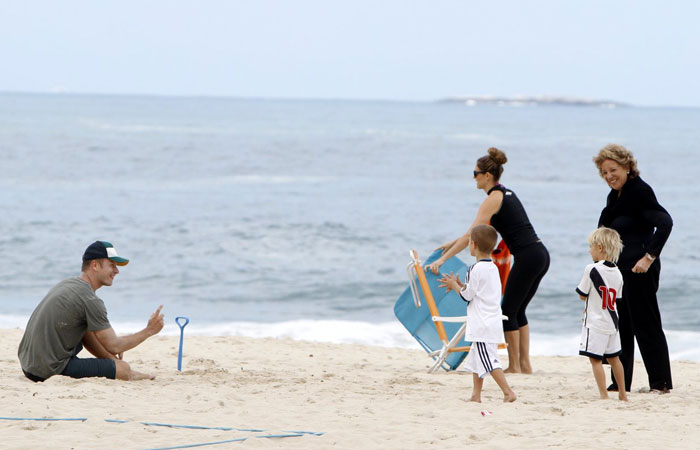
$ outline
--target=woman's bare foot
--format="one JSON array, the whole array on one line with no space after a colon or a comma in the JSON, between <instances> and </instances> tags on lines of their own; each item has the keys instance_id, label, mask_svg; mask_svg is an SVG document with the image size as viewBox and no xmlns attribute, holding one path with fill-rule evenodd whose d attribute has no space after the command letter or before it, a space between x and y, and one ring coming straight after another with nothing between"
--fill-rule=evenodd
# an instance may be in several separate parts
<instances>
[{"instance_id":1,"label":"woman's bare foot","mask_svg":"<svg viewBox=\"0 0 700 450\"><path fill-rule=\"evenodd\" d=\"M507 373L522 373L521 369L518 367L519 368L509 367L502 372Z\"/></svg>"},{"instance_id":2,"label":"woman's bare foot","mask_svg":"<svg viewBox=\"0 0 700 450\"><path fill-rule=\"evenodd\" d=\"M621 401L629 402L628 398L626 394L626 391L622 390L624 391L618 393L618 399Z\"/></svg>"}]
</instances>

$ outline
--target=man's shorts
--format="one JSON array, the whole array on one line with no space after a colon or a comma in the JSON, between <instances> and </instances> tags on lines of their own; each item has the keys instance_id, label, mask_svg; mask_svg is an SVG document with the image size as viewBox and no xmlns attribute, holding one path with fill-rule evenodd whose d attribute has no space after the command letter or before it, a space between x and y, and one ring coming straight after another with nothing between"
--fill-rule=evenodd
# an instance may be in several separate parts
<instances>
[{"instance_id":1,"label":"man's shorts","mask_svg":"<svg viewBox=\"0 0 700 450\"><path fill-rule=\"evenodd\" d=\"M497 352L498 348L498 344L478 342L472 342L471 349L468 354L463 367L467 370L477 374L481 379L495 369L502 369L501 362Z\"/></svg>"},{"instance_id":2,"label":"man's shorts","mask_svg":"<svg viewBox=\"0 0 700 450\"><path fill-rule=\"evenodd\" d=\"M81 352L83 348L82 344L78 344L71 357L67 365L61 373L61 375L68 376L73 378L102 377L112 379L116 379L116 364L114 360L110 359L86 358L78 358L77 355ZM23 370L24 375L33 382L42 382L47 380L27 372Z\"/></svg>"},{"instance_id":3,"label":"man's shorts","mask_svg":"<svg viewBox=\"0 0 700 450\"><path fill-rule=\"evenodd\" d=\"M585 356L601 360L608 358L619 356L621 353L621 345L619 332L612 334L605 334L583 327L580 341L579 354Z\"/></svg>"},{"instance_id":4,"label":"man's shorts","mask_svg":"<svg viewBox=\"0 0 700 450\"><path fill-rule=\"evenodd\" d=\"M112 379L116 379L116 362L112 359L84 358L78 358L77 355L81 352L83 348L82 344L78 344L74 352L67 365L61 373L61 375L68 376L73 378L102 377Z\"/></svg>"},{"instance_id":5,"label":"man's shorts","mask_svg":"<svg viewBox=\"0 0 700 450\"><path fill-rule=\"evenodd\" d=\"M112 379L116 379L116 362L112 359L84 358L79 358L76 356L72 356L67 365L61 374L62 375L74 378L101 377Z\"/></svg>"}]
</instances>

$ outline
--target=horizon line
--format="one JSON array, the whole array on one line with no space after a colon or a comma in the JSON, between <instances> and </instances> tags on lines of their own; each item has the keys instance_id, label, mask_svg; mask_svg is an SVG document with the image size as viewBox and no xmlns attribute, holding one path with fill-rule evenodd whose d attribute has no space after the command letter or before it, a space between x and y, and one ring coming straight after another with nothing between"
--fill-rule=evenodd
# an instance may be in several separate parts
<instances>
[{"instance_id":1,"label":"horizon line","mask_svg":"<svg viewBox=\"0 0 700 450\"><path fill-rule=\"evenodd\" d=\"M84 92L61 90L40 91L18 90L0 90L0 95L35 95L58 96L91 96L114 97L146 97L182 99L205 99L238 100L283 101L324 101L357 102L411 103L422 104L455 103L454 99L469 98L481 99L498 98L515 102L520 102L524 99L559 98L594 102L619 104L623 108L651 108L698 109L700 106L680 105L643 105L612 100L601 100L590 98L548 94L503 96L491 95L451 95L430 99L361 98L339 97L307 97L303 96L297 97L273 96L248 96L228 94L179 94L110 92ZM542 103L541 106L562 106L597 107L597 105L582 105L550 104Z\"/></svg>"}]
</instances>

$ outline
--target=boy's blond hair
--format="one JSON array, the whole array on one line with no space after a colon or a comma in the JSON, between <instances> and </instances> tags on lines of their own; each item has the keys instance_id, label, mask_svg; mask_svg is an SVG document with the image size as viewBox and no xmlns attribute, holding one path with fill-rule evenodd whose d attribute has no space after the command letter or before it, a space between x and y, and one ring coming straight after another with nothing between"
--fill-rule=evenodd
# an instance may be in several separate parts
<instances>
[{"instance_id":1,"label":"boy's blond hair","mask_svg":"<svg viewBox=\"0 0 700 450\"><path fill-rule=\"evenodd\" d=\"M479 250L484 253L491 253L495 247L498 237L497 231L490 225L481 224L475 226L471 229L470 236L471 239Z\"/></svg>"},{"instance_id":2,"label":"boy's blond hair","mask_svg":"<svg viewBox=\"0 0 700 450\"><path fill-rule=\"evenodd\" d=\"M605 253L606 259L616 264L623 248L623 244L619 233L613 229L605 227L600 227L591 233L588 238L589 245L600 245Z\"/></svg>"}]
</instances>

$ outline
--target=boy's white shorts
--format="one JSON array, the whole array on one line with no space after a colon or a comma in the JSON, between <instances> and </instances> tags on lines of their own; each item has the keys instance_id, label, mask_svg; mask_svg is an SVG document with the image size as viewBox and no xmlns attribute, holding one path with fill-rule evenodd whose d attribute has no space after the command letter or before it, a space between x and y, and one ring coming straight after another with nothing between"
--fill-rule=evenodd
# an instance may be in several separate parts
<instances>
[{"instance_id":1,"label":"boy's white shorts","mask_svg":"<svg viewBox=\"0 0 700 450\"><path fill-rule=\"evenodd\" d=\"M579 355L587 356L593 358L602 360L604 358L619 356L621 353L621 345L619 332L612 334L606 334L600 333L594 330L583 327L581 337L579 351Z\"/></svg>"},{"instance_id":2,"label":"boy's white shorts","mask_svg":"<svg viewBox=\"0 0 700 450\"><path fill-rule=\"evenodd\" d=\"M464 363L463 368L477 374L481 378L496 369L501 369L502 367L500 359L497 352L498 348L498 344L478 342L472 342L471 348Z\"/></svg>"}]
</instances>

